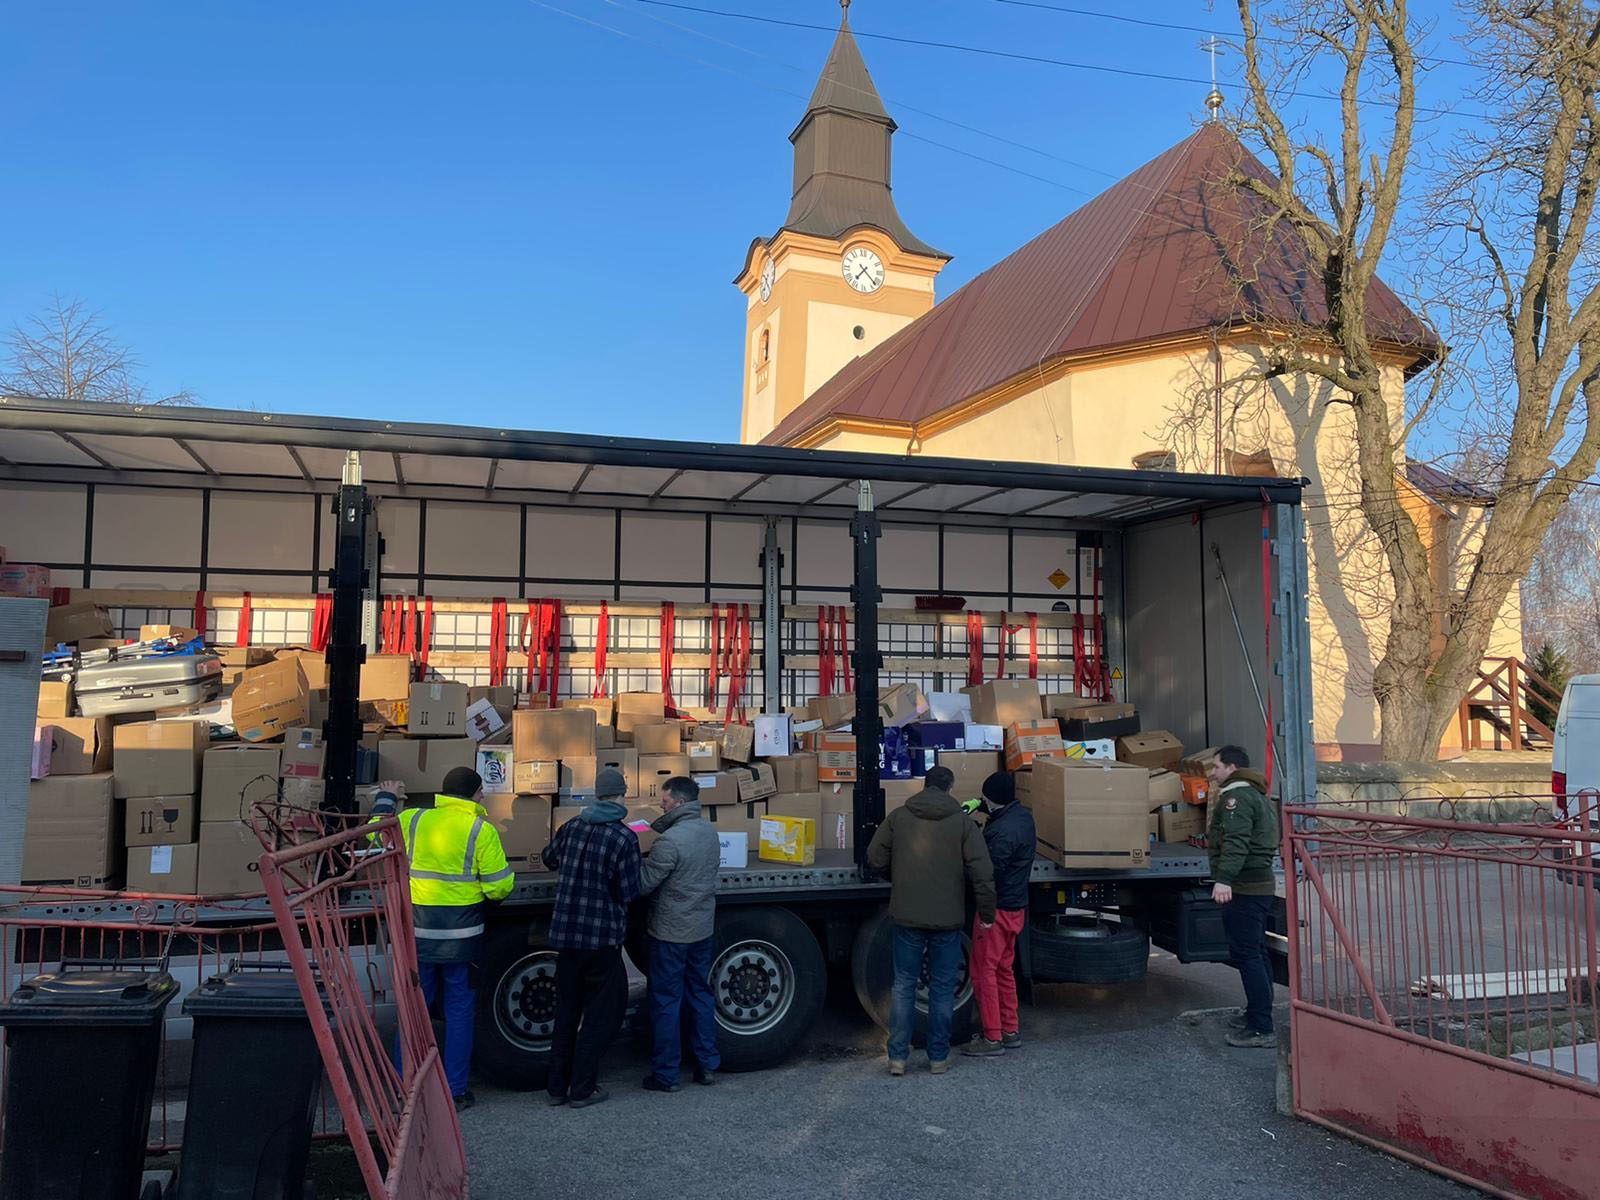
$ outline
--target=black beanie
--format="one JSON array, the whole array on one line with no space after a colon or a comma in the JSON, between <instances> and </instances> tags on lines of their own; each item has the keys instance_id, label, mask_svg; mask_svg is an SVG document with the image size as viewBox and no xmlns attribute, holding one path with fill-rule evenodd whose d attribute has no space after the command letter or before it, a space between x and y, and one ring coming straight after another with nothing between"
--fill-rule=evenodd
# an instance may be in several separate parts
<instances>
[{"instance_id":1,"label":"black beanie","mask_svg":"<svg viewBox=\"0 0 1600 1200\"><path fill-rule=\"evenodd\" d=\"M997 807L1011 804L1015 799L1015 785L1014 776L1009 772L1002 771L991 774L985 781L982 787L982 793L985 799Z\"/></svg>"},{"instance_id":2,"label":"black beanie","mask_svg":"<svg viewBox=\"0 0 1600 1200\"><path fill-rule=\"evenodd\" d=\"M482 787L482 779L475 770L465 767L454 767L444 777L441 794L467 799L472 799Z\"/></svg>"}]
</instances>

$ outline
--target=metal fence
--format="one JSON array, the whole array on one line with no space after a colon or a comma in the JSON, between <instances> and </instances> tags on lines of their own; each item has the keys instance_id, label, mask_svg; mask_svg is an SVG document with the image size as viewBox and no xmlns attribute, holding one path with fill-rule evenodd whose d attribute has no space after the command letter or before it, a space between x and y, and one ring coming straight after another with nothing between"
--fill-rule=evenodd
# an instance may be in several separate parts
<instances>
[{"instance_id":1,"label":"metal fence","mask_svg":"<svg viewBox=\"0 0 1600 1200\"><path fill-rule=\"evenodd\" d=\"M1537 820L1503 824L1449 819L1459 801L1443 798L1440 818L1371 811L1373 803L1284 807L1284 857L1289 921L1294 1105L1296 1113L1498 1195L1536 1197L1594 1196L1600 1163L1591 1143L1600 1122L1600 1079L1595 1056L1600 1017L1600 957L1596 942L1600 797L1521 797Z\"/></svg>"}]
</instances>

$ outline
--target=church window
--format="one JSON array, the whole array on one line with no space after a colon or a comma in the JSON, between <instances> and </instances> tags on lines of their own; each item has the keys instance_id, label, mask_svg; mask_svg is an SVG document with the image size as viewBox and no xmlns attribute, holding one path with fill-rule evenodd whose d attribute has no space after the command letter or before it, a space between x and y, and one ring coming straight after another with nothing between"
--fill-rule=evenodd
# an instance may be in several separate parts
<instances>
[{"instance_id":1,"label":"church window","mask_svg":"<svg viewBox=\"0 0 1600 1200\"><path fill-rule=\"evenodd\" d=\"M863 340L865 335L864 327L860 325L855 325L852 331L853 337L857 340Z\"/></svg>"}]
</instances>

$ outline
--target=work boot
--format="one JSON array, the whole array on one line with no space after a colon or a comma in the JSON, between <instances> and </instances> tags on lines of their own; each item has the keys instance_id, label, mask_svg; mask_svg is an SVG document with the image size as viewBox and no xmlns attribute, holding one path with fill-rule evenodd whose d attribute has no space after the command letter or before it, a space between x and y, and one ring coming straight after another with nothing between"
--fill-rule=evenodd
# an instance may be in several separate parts
<instances>
[{"instance_id":1,"label":"work boot","mask_svg":"<svg viewBox=\"0 0 1600 1200\"><path fill-rule=\"evenodd\" d=\"M547 1098L547 1104L551 1107L557 1107L566 1105L569 1101L567 1096L564 1092L559 1094L549 1094Z\"/></svg>"},{"instance_id":2,"label":"work boot","mask_svg":"<svg viewBox=\"0 0 1600 1200\"><path fill-rule=\"evenodd\" d=\"M988 1039L980 1035L974 1038L962 1047L961 1053L966 1056L977 1057L983 1057L998 1056L1004 1054L1004 1045L1002 1041Z\"/></svg>"},{"instance_id":3,"label":"work boot","mask_svg":"<svg viewBox=\"0 0 1600 1200\"><path fill-rule=\"evenodd\" d=\"M643 1080L642 1087L648 1091L666 1093L678 1093L682 1087L676 1082L667 1083L652 1073Z\"/></svg>"},{"instance_id":4,"label":"work boot","mask_svg":"<svg viewBox=\"0 0 1600 1200\"><path fill-rule=\"evenodd\" d=\"M715 1071L696 1066L693 1073L693 1080L697 1085L706 1086L712 1086L718 1081Z\"/></svg>"},{"instance_id":5,"label":"work boot","mask_svg":"<svg viewBox=\"0 0 1600 1200\"><path fill-rule=\"evenodd\" d=\"M459 1095L453 1097L453 1102L455 1109L459 1112L473 1107L475 1103L475 1095L469 1090Z\"/></svg>"},{"instance_id":6,"label":"work boot","mask_svg":"<svg viewBox=\"0 0 1600 1200\"><path fill-rule=\"evenodd\" d=\"M1243 1010L1239 1010L1227 1019L1226 1026L1230 1031L1244 1031L1248 1030L1247 1019Z\"/></svg>"},{"instance_id":7,"label":"work boot","mask_svg":"<svg viewBox=\"0 0 1600 1200\"><path fill-rule=\"evenodd\" d=\"M888 1073L892 1076L904 1076L907 1068L907 1063L903 1060L896 1060L890 1059L888 1062Z\"/></svg>"},{"instance_id":8,"label":"work boot","mask_svg":"<svg viewBox=\"0 0 1600 1200\"><path fill-rule=\"evenodd\" d=\"M929 1068L931 1074L938 1075L946 1073L950 1068L950 1063L947 1058L942 1060L934 1061L930 1060Z\"/></svg>"},{"instance_id":9,"label":"work boot","mask_svg":"<svg viewBox=\"0 0 1600 1200\"><path fill-rule=\"evenodd\" d=\"M569 1107L576 1109L584 1108L602 1103L609 1099L609 1093L606 1088L598 1087L582 1098L569 1098Z\"/></svg>"},{"instance_id":10,"label":"work boot","mask_svg":"<svg viewBox=\"0 0 1600 1200\"><path fill-rule=\"evenodd\" d=\"M1274 1032L1260 1033L1245 1029L1227 1034L1226 1041L1229 1046L1240 1048L1275 1048L1277 1044L1277 1038Z\"/></svg>"},{"instance_id":11,"label":"work boot","mask_svg":"<svg viewBox=\"0 0 1600 1200\"><path fill-rule=\"evenodd\" d=\"M1009 1050L1020 1047L1022 1043L1022 1039L1019 1031L1002 1032L1002 1044L1004 1048Z\"/></svg>"}]
</instances>

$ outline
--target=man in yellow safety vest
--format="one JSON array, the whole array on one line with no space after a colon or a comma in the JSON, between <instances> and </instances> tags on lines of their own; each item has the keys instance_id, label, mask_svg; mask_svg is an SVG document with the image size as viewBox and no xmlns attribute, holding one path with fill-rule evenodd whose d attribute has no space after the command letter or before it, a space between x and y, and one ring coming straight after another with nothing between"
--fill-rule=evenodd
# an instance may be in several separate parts
<instances>
[{"instance_id":1,"label":"man in yellow safety vest","mask_svg":"<svg viewBox=\"0 0 1600 1200\"><path fill-rule=\"evenodd\" d=\"M474 1100L468 1086L475 1013L475 996L469 971L485 933L483 902L502 900L511 893L514 881L496 827L488 821L481 800L482 780L472 768L456 767L447 774L431 809L407 807L397 816L410 865L410 889L420 985L430 1009L438 998L445 1025L444 1066L457 1109L470 1107ZM406 798L403 784L384 782L374 804L374 819L380 819Z\"/></svg>"}]
</instances>

